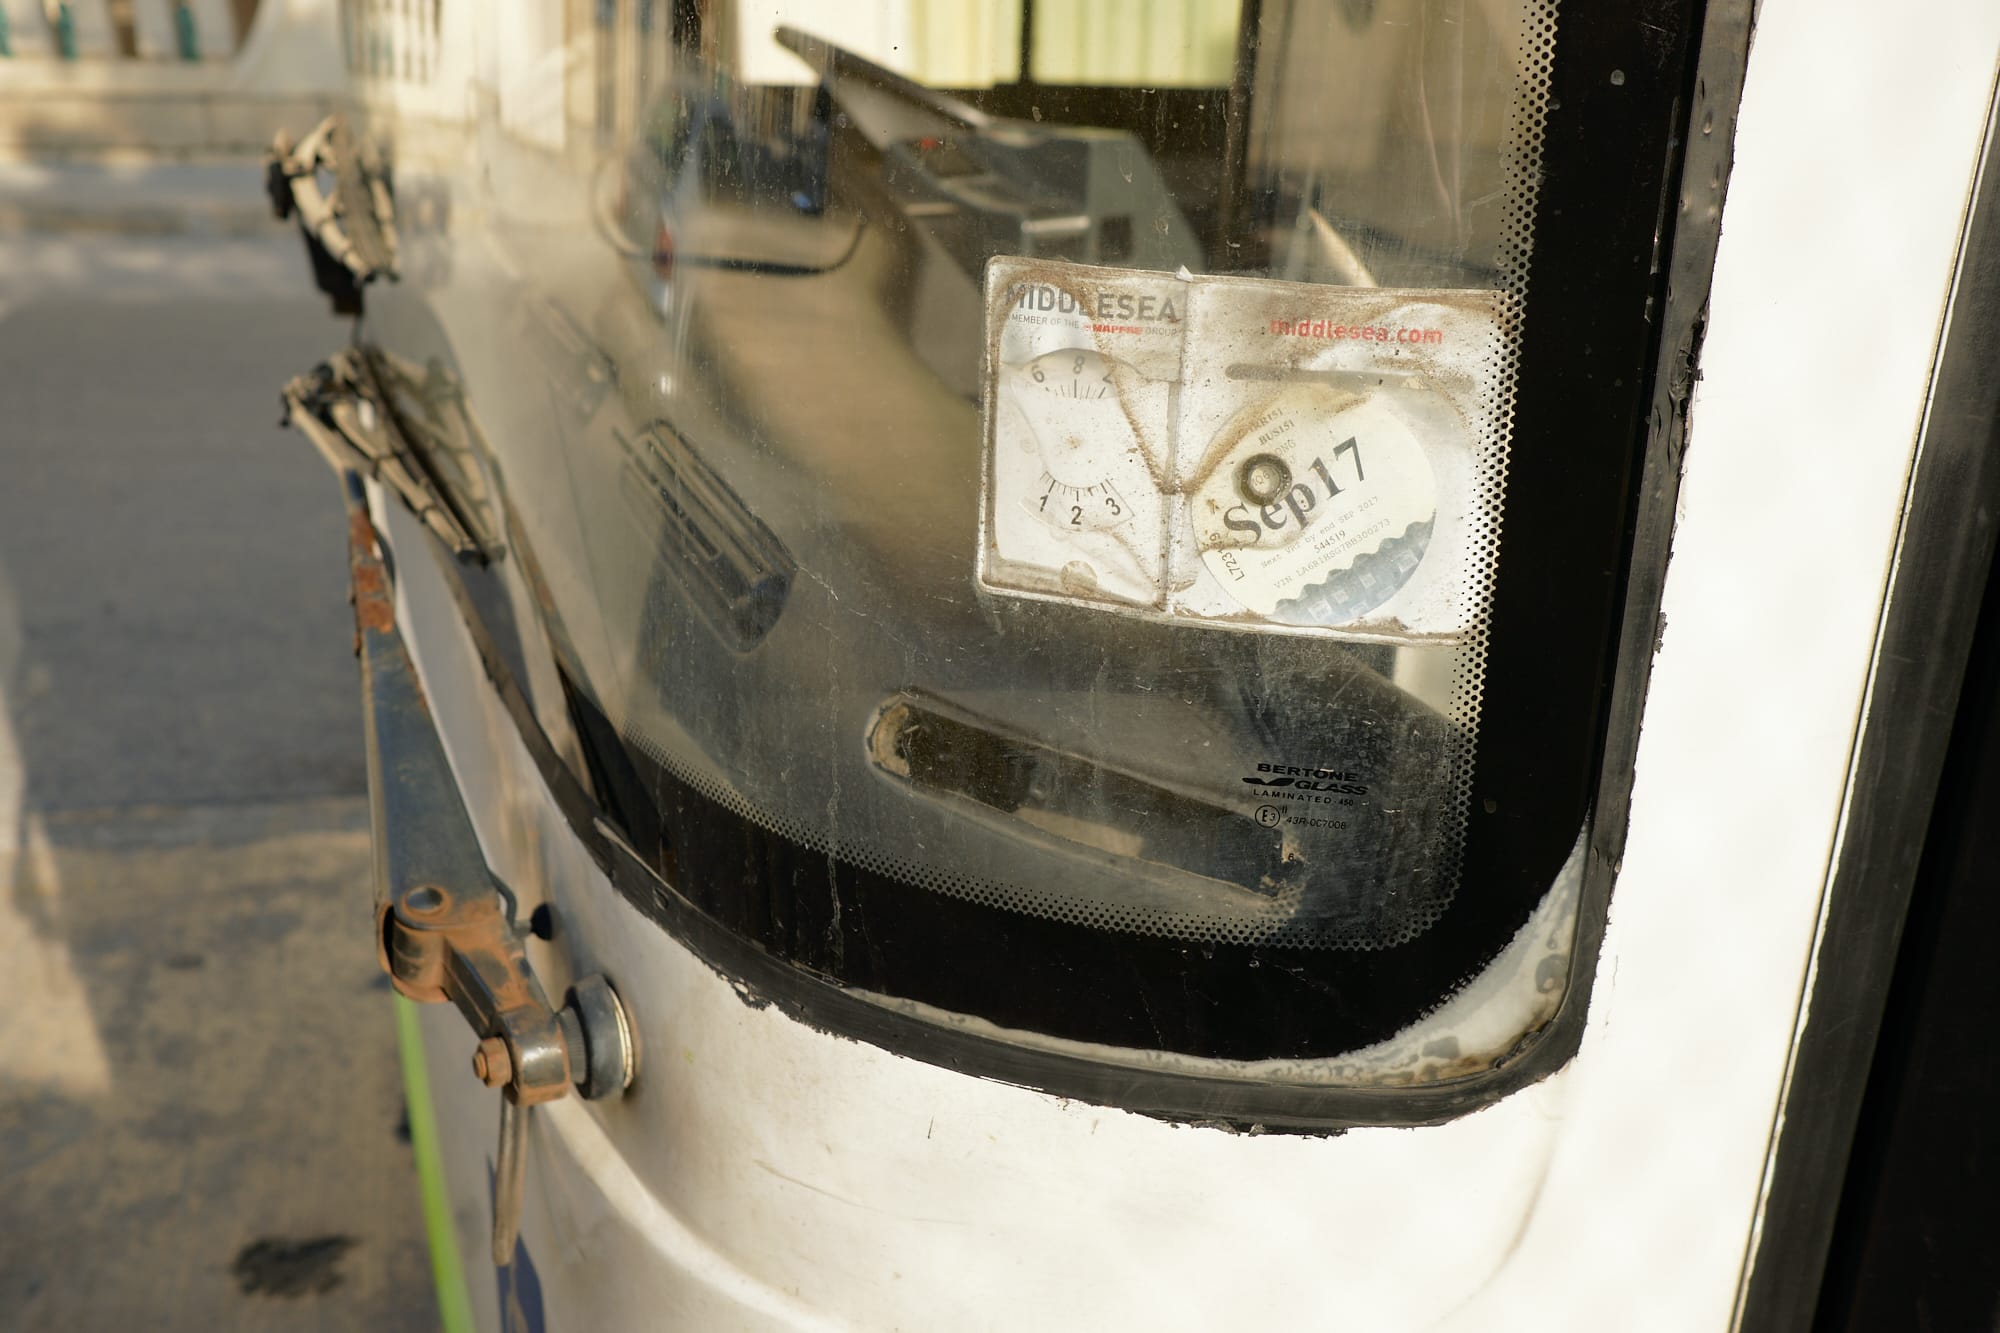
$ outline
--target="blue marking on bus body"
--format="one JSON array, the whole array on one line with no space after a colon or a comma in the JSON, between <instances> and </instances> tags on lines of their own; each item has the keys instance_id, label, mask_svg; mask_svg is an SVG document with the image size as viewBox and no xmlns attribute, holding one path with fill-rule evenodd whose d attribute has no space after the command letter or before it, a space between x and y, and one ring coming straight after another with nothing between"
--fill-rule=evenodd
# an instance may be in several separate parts
<instances>
[{"instance_id":1,"label":"blue marking on bus body","mask_svg":"<svg viewBox=\"0 0 2000 1333\"><path fill-rule=\"evenodd\" d=\"M545 1333L546 1328L541 1283L524 1241L517 1238L512 1261L506 1268L496 1268L502 1333Z\"/></svg>"}]
</instances>

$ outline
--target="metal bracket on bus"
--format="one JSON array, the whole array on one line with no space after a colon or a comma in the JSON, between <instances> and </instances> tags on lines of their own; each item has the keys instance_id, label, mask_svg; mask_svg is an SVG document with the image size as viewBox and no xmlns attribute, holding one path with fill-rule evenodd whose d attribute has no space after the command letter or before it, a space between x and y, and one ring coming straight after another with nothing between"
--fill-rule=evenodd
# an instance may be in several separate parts
<instances>
[{"instance_id":1,"label":"metal bracket on bus","mask_svg":"<svg viewBox=\"0 0 2000 1333\"><path fill-rule=\"evenodd\" d=\"M281 130L266 156L266 189L279 221L297 215L312 259L316 282L331 299L336 314L359 315L362 311L362 289L375 278L397 278L397 239L389 169L373 144L352 134L343 115L330 115L296 144Z\"/></svg>"},{"instance_id":2,"label":"metal bracket on bus","mask_svg":"<svg viewBox=\"0 0 2000 1333\"><path fill-rule=\"evenodd\" d=\"M378 959L398 992L416 1002L452 1002L476 1037L473 1073L503 1095L494 1189L493 1256L497 1265L510 1263L518 1232L528 1114L533 1106L576 1092L587 1099L615 1095L630 1085L634 1072L633 1036L621 1002L602 976L579 979L560 1009L552 1006L526 958L523 929L514 923L514 898L488 869L397 623L389 575L358 476L346 471L356 645L362 668L371 813L376 845L376 910Z\"/></svg>"},{"instance_id":3,"label":"metal bracket on bus","mask_svg":"<svg viewBox=\"0 0 2000 1333\"><path fill-rule=\"evenodd\" d=\"M503 553L496 520L477 459L487 448L454 376L435 362L422 368L374 347L344 349L284 387L285 421L306 436L338 474L358 469L393 491L455 555L487 562Z\"/></svg>"}]
</instances>

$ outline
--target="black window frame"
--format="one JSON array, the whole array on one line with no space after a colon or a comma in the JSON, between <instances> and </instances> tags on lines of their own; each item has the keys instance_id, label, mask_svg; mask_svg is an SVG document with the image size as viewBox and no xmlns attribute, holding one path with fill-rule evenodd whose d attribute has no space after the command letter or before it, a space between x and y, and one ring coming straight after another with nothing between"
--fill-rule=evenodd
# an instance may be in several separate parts
<instances>
[{"instance_id":1,"label":"black window frame","mask_svg":"<svg viewBox=\"0 0 2000 1333\"><path fill-rule=\"evenodd\" d=\"M1441 1122L1486 1104L1560 1067L1577 1048L1618 851L1672 504L1680 429L1696 348L1724 172L1682 193L1687 128L1696 114L1731 126L1740 78L1698 80L1704 6L1685 0L1645 14L1606 5L1565 12L1554 49L1501 548L1461 887L1445 923L1401 947L1356 953L1188 942L1098 931L938 894L791 842L705 797L618 736L579 678L569 678L568 700L602 810L565 806L620 893L759 1003L773 1003L806 1024L965 1072L1171 1118L1293 1130ZM1428 1088L1334 1087L1140 1068L930 1021L868 998L888 996L1039 1036L1222 1061L1331 1058L1391 1036L1428 1012L1499 953L1540 902L1586 828L1590 837L1572 976L1557 1017L1496 1068ZM1747 42L1747 16L1730 6L1719 42ZM867 948L829 946L833 898L849 935ZM560 761L545 740L533 748L553 780ZM523 731L537 730L531 710L518 708Z\"/></svg>"}]
</instances>

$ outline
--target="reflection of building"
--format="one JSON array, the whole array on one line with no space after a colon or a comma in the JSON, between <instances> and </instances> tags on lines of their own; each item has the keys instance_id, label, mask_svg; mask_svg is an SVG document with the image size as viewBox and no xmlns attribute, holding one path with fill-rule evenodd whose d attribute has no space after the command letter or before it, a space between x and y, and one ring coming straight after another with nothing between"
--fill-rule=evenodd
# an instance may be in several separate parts
<instances>
[{"instance_id":1,"label":"reflection of building","mask_svg":"<svg viewBox=\"0 0 2000 1333\"><path fill-rule=\"evenodd\" d=\"M513 0L504 8L444 0L342 0L342 46L363 96L447 121L463 117L470 82L494 89L503 125L547 147L580 149L628 138L642 109L667 79L677 34L698 33L712 65L740 85L805 85L813 78L807 66L768 40L779 25L794 24L836 38L850 50L929 85L976 89L1016 81L1024 71L1044 82L1217 87L1229 83L1241 0L1127 0L1098 6L1086 0L555 0ZM1136 21L1150 37L1138 45L1129 40Z\"/></svg>"},{"instance_id":2,"label":"reflection of building","mask_svg":"<svg viewBox=\"0 0 2000 1333\"><path fill-rule=\"evenodd\" d=\"M0 0L0 154L96 156L123 153L191 155L261 149L278 126L311 124L342 100L347 77L340 56L337 13L331 0ZM369 8L414 10L419 0L381 0Z\"/></svg>"}]
</instances>

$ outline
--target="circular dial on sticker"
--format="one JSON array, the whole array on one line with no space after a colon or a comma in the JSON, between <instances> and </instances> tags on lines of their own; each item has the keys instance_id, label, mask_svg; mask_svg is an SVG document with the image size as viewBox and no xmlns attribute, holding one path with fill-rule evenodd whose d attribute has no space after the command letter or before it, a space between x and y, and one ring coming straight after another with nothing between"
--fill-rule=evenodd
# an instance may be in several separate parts
<instances>
[{"instance_id":1,"label":"circular dial on sticker","mask_svg":"<svg viewBox=\"0 0 2000 1333\"><path fill-rule=\"evenodd\" d=\"M1096 351L1079 349L1046 353L1017 369L1012 388L1033 430L1042 470L1030 501L1038 517L1056 528L1104 530L1131 523L1146 493L1154 489L1144 455L1126 416L1118 379L1130 369Z\"/></svg>"},{"instance_id":2,"label":"circular dial on sticker","mask_svg":"<svg viewBox=\"0 0 2000 1333\"><path fill-rule=\"evenodd\" d=\"M1248 610L1281 623L1337 626L1359 621L1394 597L1414 576L1429 548L1437 511L1437 486L1426 451L1404 418L1386 405L1381 394L1358 394L1319 385L1292 386L1246 409L1226 424L1207 456L1215 458L1193 495L1193 514L1200 557L1216 582Z\"/></svg>"},{"instance_id":3,"label":"circular dial on sticker","mask_svg":"<svg viewBox=\"0 0 2000 1333\"><path fill-rule=\"evenodd\" d=\"M1047 353L1027 363L1021 370L1040 393L1053 397L1093 402L1113 398L1117 396L1116 373L1122 367L1119 363L1094 350L1076 349Z\"/></svg>"},{"instance_id":4,"label":"circular dial on sticker","mask_svg":"<svg viewBox=\"0 0 2000 1333\"><path fill-rule=\"evenodd\" d=\"M1051 351L1002 371L1000 389L1004 403L995 453L996 509L1030 517L1030 525L1001 521L1010 560L1060 571L1065 592L1104 592L1127 600L1152 601L1158 594L1160 496L1147 449L1133 424L1132 405L1165 393L1123 363L1089 348Z\"/></svg>"}]
</instances>

